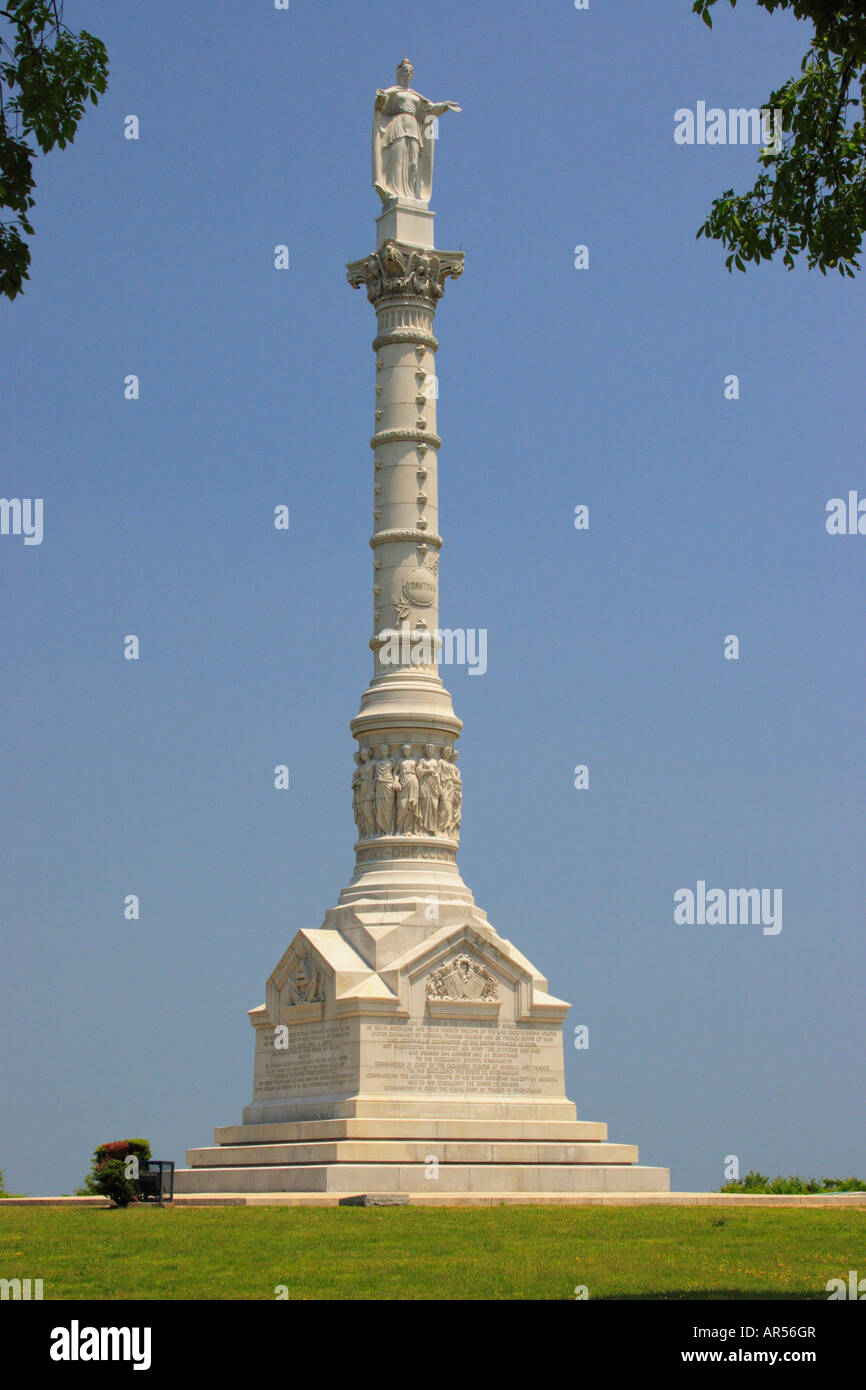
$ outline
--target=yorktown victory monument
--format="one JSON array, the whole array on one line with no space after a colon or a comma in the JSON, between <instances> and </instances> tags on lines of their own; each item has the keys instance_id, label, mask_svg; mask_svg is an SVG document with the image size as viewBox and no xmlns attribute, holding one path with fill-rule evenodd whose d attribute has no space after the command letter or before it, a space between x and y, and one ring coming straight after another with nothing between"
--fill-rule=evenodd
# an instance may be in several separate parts
<instances>
[{"instance_id":1,"label":"yorktown victory monument","mask_svg":"<svg viewBox=\"0 0 866 1390\"><path fill-rule=\"evenodd\" d=\"M373 674L350 728L358 744L350 783L357 831L354 874L319 928L299 930L266 982L265 1002L249 1012L255 1035L254 1088L241 1124L216 1129L214 1147L193 1149L175 1179L178 1194L326 1194L379 1198L549 1194L668 1191L668 1169L638 1166L634 1146L607 1142L605 1124L578 1120L564 1089L562 1025L569 1006L549 992L547 981L517 948L497 933L461 878L457 863L463 786L455 746L462 727L437 665L439 528L434 316L448 280L463 273L463 253L435 249L430 201L437 119L459 106L429 101L412 88L412 63L401 61L395 86L375 93L371 178L382 202L375 252L348 265L348 284L365 290L376 313L373 457ZM411 640L383 652L389 634L408 629Z\"/></svg>"}]
</instances>

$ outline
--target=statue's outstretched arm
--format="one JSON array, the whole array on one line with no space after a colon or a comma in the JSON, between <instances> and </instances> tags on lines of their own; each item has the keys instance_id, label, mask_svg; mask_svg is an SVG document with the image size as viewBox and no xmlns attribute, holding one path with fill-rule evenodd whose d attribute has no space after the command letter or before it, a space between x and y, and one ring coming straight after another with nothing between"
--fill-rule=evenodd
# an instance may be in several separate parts
<instances>
[{"instance_id":1,"label":"statue's outstretched arm","mask_svg":"<svg viewBox=\"0 0 866 1390\"><path fill-rule=\"evenodd\" d=\"M462 108L457 104L453 102L434 103L424 100L425 114L436 116L442 115L449 110L460 112Z\"/></svg>"}]
</instances>

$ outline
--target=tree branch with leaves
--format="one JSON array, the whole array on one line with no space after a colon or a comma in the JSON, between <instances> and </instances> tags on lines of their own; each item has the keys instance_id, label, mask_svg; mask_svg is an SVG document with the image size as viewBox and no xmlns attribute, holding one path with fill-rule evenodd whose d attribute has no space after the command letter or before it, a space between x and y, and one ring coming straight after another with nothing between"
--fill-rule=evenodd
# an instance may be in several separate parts
<instances>
[{"instance_id":1,"label":"tree branch with leaves","mask_svg":"<svg viewBox=\"0 0 866 1390\"><path fill-rule=\"evenodd\" d=\"M766 11L791 10L797 19L813 23L814 33L799 72L771 94L764 107L780 111L783 136L779 147L763 149L758 159L763 168L751 190L739 195L730 188L714 200L710 213L696 235L720 241L728 251L726 268L744 271L748 262L759 263L780 254L784 264L792 270L797 256L805 255L808 267L826 273L830 267L851 278L860 267L858 259L866 226L866 131L863 120L866 91L866 4L833 0L755 0ZM693 9L711 29L713 0L694 0Z\"/></svg>"},{"instance_id":2,"label":"tree branch with leaves","mask_svg":"<svg viewBox=\"0 0 866 1390\"><path fill-rule=\"evenodd\" d=\"M29 278L30 249L24 238L35 233L28 214L35 205L33 163L36 152L31 141L44 153L73 141L89 98L94 105L107 86L108 61L104 43L83 29L77 36L63 22L63 0L7 0L0 12L0 215L5 209L14 214L9 221L0 220L0 292L12 300L23 290L23 281Z\"/></svg>"}]
</instances>

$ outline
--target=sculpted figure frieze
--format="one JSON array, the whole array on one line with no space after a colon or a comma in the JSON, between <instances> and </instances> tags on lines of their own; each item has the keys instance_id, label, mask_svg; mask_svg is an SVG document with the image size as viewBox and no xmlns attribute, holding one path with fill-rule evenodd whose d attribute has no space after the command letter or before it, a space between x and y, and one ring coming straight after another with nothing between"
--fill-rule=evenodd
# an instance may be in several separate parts
<instances>
[{"instance_id":1,"label":"sculpted figure frieze","mask_svg":"<svg viewBox=\"0 0 866 1390\"><path fill-rule=\"evenodd\" d=\"M374 751L363 745L354 756L355 766L352 777L352 807L359 838L365 839L388 835L458 838L462 803L462 777L456 765L458 754L451 743L438 748L434 743L425 743L421 756L417 758L412 744L404 743L400 748L400 758L393 758L390 745L378 745Z\"/></svg>"}]
</instances>

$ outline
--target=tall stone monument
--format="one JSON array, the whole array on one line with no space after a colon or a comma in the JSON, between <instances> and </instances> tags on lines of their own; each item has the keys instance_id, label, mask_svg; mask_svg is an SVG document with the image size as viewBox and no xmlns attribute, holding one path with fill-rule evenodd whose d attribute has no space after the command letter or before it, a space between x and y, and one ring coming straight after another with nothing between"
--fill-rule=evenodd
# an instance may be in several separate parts
<instances>
[{"instance_id":1,"label":"tall stone monument","mask_svg":"<svg viewBox=\"0 0 866 1390\"><path fill-rule=\"evenodd\" d=\"M667 1191L668 1170L638 1166L634 1146L609 1143L602 1123L580 1121L564 1090L562 1025L569 1006L549 992L547 981L517 948L498 934L460 876L457 861L463 797L456 742L463 727L437 669L438 581L440 549L435 314L448 280L463 273L463 253L435 249L430 199L436 122L456 105L430 102L412 88L412 63L401 61L395 86L376 92L372 142L373 183L382 201L375 252L348 265L349 285L364 289L376 313L372 490L372 676L350 728L358 746L350 779L356 832L354 873L319 928L298 930L266 983L265 1002L249 1012L255 1035L254 1094L240 1124L217 1129L214 1147L188 1151L189 1167L175 1175L178 1193L500 1194Z\"/></svg>"}]
</instances>

